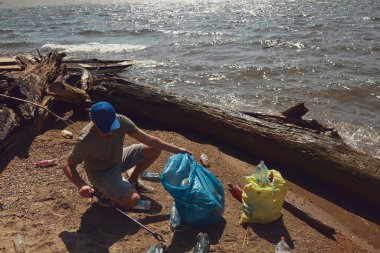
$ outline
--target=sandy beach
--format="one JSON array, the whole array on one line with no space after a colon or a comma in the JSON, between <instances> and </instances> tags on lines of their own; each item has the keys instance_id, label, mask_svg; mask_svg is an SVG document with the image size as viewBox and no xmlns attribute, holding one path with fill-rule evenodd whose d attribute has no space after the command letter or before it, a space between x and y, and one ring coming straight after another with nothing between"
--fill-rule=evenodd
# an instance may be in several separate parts
<instances>
[{"instance_id":1,"label":"sandy beach","mask_svg":"<svg viewBox=\"0 0 380 253\"><path fill-rule=\"evenodd\" d=\"M0 252L14 252L12 242L15 231L20 231L24 237L27 252L144 252L157 242L152 236L133 222L113 209L100 206L93 200L80 198L76 188L64 177L62 167L76 139L64 139L59 133L65 125L59 122L54 122L42 134L2 159L0 186L2 194L0 202L0 224L1 228L0 239ZM193 252L197 232L206 232L210 235L211 245L210 252L274 252L275 245L279 240L280 236L284 236L294 252L375 252L377 251L364 240L356 237L339 220L332 217L329 211L317 206L319 200L305 197L310 195L288 180L289 189L287 199L295 203L338 230L333 238L328 238L309 226L304 222L283 209L283 217L272 224L265 226L260 225L244 226L239 224L241 205L227 190L228 181L244 185L244 176L251 174L255 166L242 160L228 147L223 147L190 133L174 132L143 125L142 129L167 141L186 148L191 151L198 160L201 153L206 153L209 157L211 164L210 170L222 183L225 189L225 209L222 222L211 226L199 227L186 227L180 231L172 232L169 228L169 214L173 199L160 183L145 182L155 188L155 193L141 195L143 199L152 200L152 209L146 212L128 212L130 216L164 237L168 252ZM149 170L161 173L171 153L164 152ZM44 168L34 167L34 161L58 158L59 165ZM72 128L79 132L89 121L85 118L76 120ZM125 145L135 142L126 136ZM83 167L79 166L80 174L85 177Z\"/></svg>"},{"instance_id":2,"label":"sandy beach","mask_svg":"<svg viewBox=\"0 0 380 253\"><path fill-rule=\"evenodd\" d=\"M136 96L127 97L112 90L103 96L117 98L119 110L125 110L141 129L166 141L189 150L199 162L202 152L208 155L211 165L208 169L219 179L225 190L225 207L222 221L211 226L187 227L174 232L169 229L169 216L173 199L159 182L145 182L155 188L154 193L142 194L142 198L153 202L150 211L127 211L128 215L164 237L168 253L192 253L198 232L207 232L211 240L210 252L224 253L247 252L274 252L276 244L283 235L294 252L340 253L345 252L380 252L380 219L378 209L365 202L380 199L374 192L378 190L379 160L368 162L380 157L380 87L378 66L379 16L371 1L241 1L213 0L184 2L176 0L143 1L129 0L0 0L0 56L13 57L20 55L37 57L56 50L67 54L67 59L134 60L134 66L120 73L119 77L137 84L175 94L192 102L249 115L255 113L275 115L301 102L309 109L304 120L316 120L334 130L328 133L313 129L312 140L284 127L283 136L295 136L296 142L290 143L287 139L269 138L268 144L280 144L276 150L270 145L264 150L261 141L247 142L245 131L234 133L235 129L245 129L231 121L232 128L220 133L216 124L198 111L186 115L183 107L155 100L157 93L151 93L154 102L144 107L135 100ZM19 140L23 140L0 156L0 253L14 252L12 240L17 232L24 237L26 252L114 253L124 252L143 253L158 242L152 235L115 209L100 206L95 199L83 199L65 176L62 169L80 131L89 122L88 113L51 97L54 87L50 83L66 82L63 70L56 71L57 63L52 71L41 72L39 67L26 69L25 79L16 80L15 75L1 74L2 103L0 108L2 127L0 132L5 148ZM239 225L243 206L227 191L229 183L245 184L245 177L252 174L261 159L258 154L264 157L269 168L280 171L288 184L286 201L337 231L333 236L326 236L284 207L280 219L268 225ZM329 156L337 154L327 144L306 152L297 145L312 147L320 140L334 141L336 130L342 138L341 147L350 147L362 155L349 157L347 149L338 150L338 159L352 167L342 173ZM41 103L56 103L53 112L73 122L70 127L52 117L47 119L34 108L21 108L20 101L9 100L8 95ZM210 139L195 132L168 128L151 122L138 122L137 118L158 121L171 126L183 126L211 130L205 133L221 140ZM163 152L148 171L162 173L171 153ZM57 158L58 164L47 167L36 167L34 162ZM277 131L277 124L261 124L261 119L257 125L268 130L263 136ZM60 134L63 129L73 131L74 139L66 139ZM15 137L34 135L33 139L7 138L7 129ZM270 163L281 162L280 156L285 158L287 168ZM85 89L95 102L97 96L95 90ZM31 86L45 85L45 80L49 88L30 90ZM83 93L74 104L84 105L85 97ZM127 136L124 145L137 143ZM81 164L78 169L82 177L87 179ZM180 116L186 119L183 124L175 124ZM43 123L44 129L35 137L36 131ZM247 128L250 134L256 134L257 128ZM235 146L223 143L226 136ZM168 119L161 116L161 112L167 113ZM59 73L59 79L49 79ZM39 121L29 120L37 116Z\"/></svg>"}]
</instances>

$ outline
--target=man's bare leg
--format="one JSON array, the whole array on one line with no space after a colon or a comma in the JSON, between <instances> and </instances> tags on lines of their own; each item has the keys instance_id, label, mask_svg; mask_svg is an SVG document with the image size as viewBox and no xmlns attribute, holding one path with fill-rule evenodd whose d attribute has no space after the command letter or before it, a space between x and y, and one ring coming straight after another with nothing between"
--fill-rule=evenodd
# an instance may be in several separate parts
<instances>
[{"instance_id":1,"label":"man's bare leg","mask_svg":"<svg viewBox=\"0 0 380 253\"><path fill-rule=\"evenodd\" d=\"M115 205L124 209L131 209L135 207L138 203L140 199L140 196L134 188L133 187L119 200L112 200Z\"/></svg>"},{"instance_id":2,"label":"man's bare leg","mask_svg":"<svg viewBox=\"0 0 380 253\"><path fill-rule=\"evenodd\" d=\"M133 184L138 182L138 178L144 170L145 170L153 164L161 154L161 150L156 149L149 146L144 145L144 154L145 160L137 165L136 167L130 176L128 180L129 182Z\"/></svg>"}]
</instances>

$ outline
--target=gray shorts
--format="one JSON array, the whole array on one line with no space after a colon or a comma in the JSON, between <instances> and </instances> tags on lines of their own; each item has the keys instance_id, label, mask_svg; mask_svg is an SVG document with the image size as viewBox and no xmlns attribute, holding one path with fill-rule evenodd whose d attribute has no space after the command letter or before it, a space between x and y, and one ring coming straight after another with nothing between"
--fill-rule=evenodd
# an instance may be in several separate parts
<instances>
[{"instance_id":1,"label":"gray shorts","mask_svg":"<svg viewBox=\"0 0 380 253\"><path fill-rule=\"evenodd\" d=\"M144 155L144 144L133 144L133 145L123 148L123 152L122 163L112 168L105 171L101 171L92 173L91 174L87 173L90 181L93 185L95 187L106 196L112 199L120 200L133 186L128 182L123 179L122 173L135 166L145 160Z\"/></svg>"}]
</instances>

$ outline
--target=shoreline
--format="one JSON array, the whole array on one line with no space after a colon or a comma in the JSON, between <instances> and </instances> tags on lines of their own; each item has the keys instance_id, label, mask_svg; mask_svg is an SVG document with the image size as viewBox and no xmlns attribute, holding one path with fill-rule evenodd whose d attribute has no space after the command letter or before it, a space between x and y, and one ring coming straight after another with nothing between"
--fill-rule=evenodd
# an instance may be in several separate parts
<instances>
[{"instance_id":1,"label":"shoreline","mask_svg":"<svg viewBox=\"0 0 380 253\"><path fill-rule=\"evenodd\" d=\"M199 151L206 149L208 154L214 159L215 167L211 168L216 175L222 180L224 187L230 180L243 184L244 177L252 173L252 164L256 164L256 161L264 159L269 161L268 165L277 166L270 164L270 160L280 162L280 160L286 158L285 163L290 160L284 156L291 153L294 160L300 157L300 150L310 152L308 147L303 146L298 149L290 145L295 141L291 139L282 144L271 143L271 140L288 140L280 134L288 127L295 136L295 140L301 139L309 137L313 140L323 140L320 144L316 145L317 149L311 149L318 153L324 140L327 140L327 144L331 145L328 150L334 150L340 153L347 148L344 144L337 140L320 132L310 132L305 129L294 127L284 126L280 123L276 123L269 115L266 123L265 115L260 116L258 115L256 120L261 124L254 124L250 121L244 121L240 114L236 113L219 110L209 107L184 101L177 97L162 93L160 97L155 89L150 90L145 87L140 87L131 83L127 84L121 79L112 79L119 80L122 85L120 95L126 103L116 101L116 110L125 114L137 123L136 118L144 119L150 122L145 129L155 134L162 135L164 139L174 143L178 141L186 148ZM14 201L12 192L6 192L5 197L4 212L1 214L10 215L8 209L13 206L15 212L21 213L25 212L24 207L27 206L27 216L30 209L36 208L30 203L30 199L23 199L27 196L33 199L36 191L39 198L38 191L43 191L43 189L38 189L39 185L35 185L38 181L34 174L27 174L33 171L38 175L43 171L37 168L33 168L29 165L35 162L28 160L32 157L38 157L42 160L48 157L41 157L49 153L51 157L59 155L60 162L65 162L66 154L72 145L74 140L64 140L56 130L62 128L63 122L55 122L53 126L46 124L45 131L35 137L32 143L26 143L24 156L19 156L21 160L17 160L17 156L11 157L1 170L4 173L10 173L8 179L5 175L5 184L1 181L2 187L8 191L13 186L9 180L20 175L16 173L23 173L27 175L26 180L33 180L27 185L21 185L22 191ZM360 209L367 208L361 204L358 208L356 199L352 196L346 196L344 189L335 189L331 192L331 188L319 189L317 188L325 188L326 184L318 181L318 179L311 180L313 174L306 176L301 174L305 166L312 166L308 169L318 168L323 162L315 166L304 159L304 166L295 171L283 166L280 170L289 182L298 182L298 187L302 187L320 195L315 200L319 200L325 197L335 203L330 206L324 206L331 209L335 204L343 206L347 209L347 213L352 212L353 218L357 215L365 217L370 221L378 222L378 217L371 218L371 213L367 214ZM251 227L253 231L261 237L265 241L260 241L264 247L269 247L268 243L273 244L278 240L279 234L285 233L293 243L302 249L303 245L297 245L301 235L296 224L307 230L310 236L318 239L326 245L325 247L342 247L340 240L338 244L334 244L330 241L323 241L327 238L321 238L313 231L299 220L288 213L283 219L273 225L274 233L268 235L255 226ZM248 227L246 231L242 231L237 227L230 227L234 225L235 215L240 212L239 205L235 203L232 198L232 207L229 203L229 208L235 212L227 212L225 216L226 220L224 224L219 224L214 227L219 232L218 236L222 236L227 226L229 231L236 233L248 232ZM51 206L63 215L65 222L69 222L71 217L67 217L66 207L70 207L74 196L64 196L64 203L59 202L60 200L44 192L42 198L50 200L54 204L59 206ZM169 130L169 123L179 112L188 116L181 121L175 122L178 128L183 128L184 124L188 126L187 131ZM159 213L167 207L165 203L165 192L160 189L160 195L156 196L159 200L156 204L155 212ZM62 194L61 188L65 190L65 180L62 180L62 174L56 171L53 177L58 183L61 189L57 189L57 194ZM334 163L336 157L332 156L332 161L328 160L329 156L322 157L324 162L329 164L332 163L334 167L330 168L328 176L333 177L335 172L331 170L339 167ZM169 155L165 154L158 162L158 171L162 170ZM275 128L280 131L278 135L263 131L263 126ZM241 166L235 162L225 163L229 160L227 154L242 162L244 169L238 168ZM214 128L210 131L204 128L203 122L208 122L207 120L214 123ZM20 170L11 172L7 169L10 161L11 165L14 160L17 165L8 168L20 167ZM350 154L361 162L366 162L366 159L361 160L362 156L345 152L346 157ZM352 163L341 162L342 168L346 168L346 172L352 167ZM150 129L154 126L157 127L155 120L166 126L165 128ZM345 217L337 207L333 212L340 217ZM87 211L86 207L81 207L74 204L72 208L81 208L82 213ZM117 88L118 83L108 79L111 88L113 84ZM73 124L79 128L85 121L81 121ZM170 112L170 115L162 114L165 108ZM96 207L91 204L90 210L96 210L95 215L97 215ZM210 140L216 137L219 141L219 144ZM267 138L259 136L255 138L259 133L264 134ZM357 182L353 179L352 183L350 180L345 184L351 184ZM350 218L346 225L354 224ZM65 109L74 113L73 107ZM60 152L54 153L49 149L56 149ZM24 192L32 192L33 194L25 196ZM158 101L160 104L160 108L154 107ZM220 121L214 120L219 117L226 121ZM179 248L175 241L172 247ZM36 212L32 213L32 218L35 219ZM103 97L101 93L92 95ZM316 158L321 158L320 154L315 154ZM214 240L220 241L220 237L215 237ZM68 117L67 111L61 113ZM337 234L336 237L344 236L348 235ZM327 171L318 171L318 173L322 174ZM368 163L374 163L373 160L368 160ZM186 241L186 242L190 248L190 241ZM52 178L47 178L46 184ZM163 103L163 99L170 104ZM310 202L307 206L314 206ZM312 247L312 245L305 245L305 247ZM21 180L15 182L25 183ZM150 97L155 97L154 102ZM368 227L368 222L363 220ZM192 151L196 157L198 154ZM356 246L350 244L350 248ZM72 115L70 116L76 117L79 115ZM327 153L321 151L322 155ZM72 245L67 241L63 241L66 243ZM21 152L15 149L14 152ZM340 177L335 180L342 180ZM141 88L145 89L141 93ZM227 198L228 200L228 192L226 192ZM14 202L19 205L14 206ZM86 227L91 225L86 223ZM164 229L162 233L167 233ZM127 137L126 142L130 141ZM230 246L227 240L227 246ZM305 248L304 251L310 251ZM33 145L37 145L36 149ZM293 165L294 161L290 161ZM17 193L18 189L14 189ZM24 200L26 204L22 204ZM371 210L363 210L370 212ZM48 150L43 149L48 147ZM304 195L307 195L305 190ZM329 222L326 215L327 222ZM84 220L80 218L81 222ZM112 240L116 238L109 238Z\"/></svg>"}]
</instances>

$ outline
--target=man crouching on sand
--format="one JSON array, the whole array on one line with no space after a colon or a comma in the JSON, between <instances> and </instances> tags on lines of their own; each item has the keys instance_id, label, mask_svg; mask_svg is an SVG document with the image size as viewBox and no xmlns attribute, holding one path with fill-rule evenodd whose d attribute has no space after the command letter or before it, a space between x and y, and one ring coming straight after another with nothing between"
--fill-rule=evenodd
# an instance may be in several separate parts
<instances>
[{"instance_id":1,"label":"man crouching on sand","mask_svg":"<svg viewBox=\"0 0 380 253\"><path fill-rule=\"evenodd\" d=\"M113 106L109 103L104 101L93 104L91 108L91 122L83 128L71 153L68 158L67 163L63 169L66 176L78 189L81 196L85 198L91 198L95 191L103 193L103 195L111 200L113 204L125 209L130 209L135 207L140 199L139 192L147 192L153 190L141 184L138 179L141 173L151 165L159 156L162 150L174 153L189 153L186 149L178 147L146 133L140 129L128 118L122 115L115 113ZM76 168L82 161L87 175L94 188L86 183L79 175ZM126 134L142 143L133 145L123 148L124 138ZM136 166L127 181L123 178L122 173L126 171Z\"/></svg>"}]
</instances>

